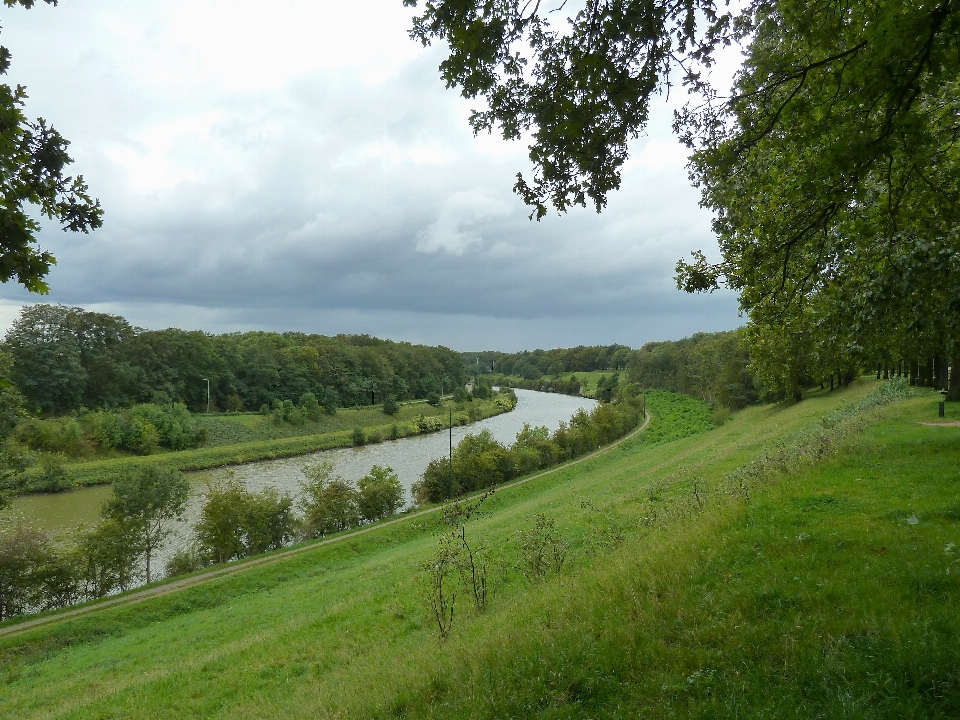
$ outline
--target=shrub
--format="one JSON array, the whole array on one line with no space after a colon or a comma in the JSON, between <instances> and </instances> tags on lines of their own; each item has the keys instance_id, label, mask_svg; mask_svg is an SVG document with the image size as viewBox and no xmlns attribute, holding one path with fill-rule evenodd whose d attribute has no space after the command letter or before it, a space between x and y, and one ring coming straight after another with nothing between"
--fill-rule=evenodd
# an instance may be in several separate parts
<instances>
[{"instance_id":1,"label":"shrub","mask_svg":"<svg viewBox=\"0 0 960 720\"><path fill-rule=\"evenodd\" d=\"M392 516L403 503L404 490L397 475L392 468L374 465L369 474L359 480L357 484L359 493L358 498L358 507L363 520L369 522Z\"/></svg>"},{"instance_id":2,"label":"shrub","mask_svg":"<svg viewBox=\"0 0 960 720\"><path fill-rule=\"evenodd\" d=\"M365 445L367 440L363 430L359 427L355 427L352 432L352 441L353 445L357 447L361 447Z\"/></svg>"},{"instance_id":3,"label":"shrub","mask_svg":"<svg viewBox=\"0 0 960 720\"><path fill-rule=\"evenodd\" d=\"M46 493L62 492L73 488L75 483L64 467L61 457L53 455L44 455L40 461L40 472L34 478L31 489Z\"/></svg>"},{"instance_id":4,"label":"shrub","mask_svg":"<svg viewBox=\"0 0 960 720\"><path fill-rule=\"evenodd\" d=\"M357 490L339 476L334 474L332 462L326 460L302 469L305 478L301 485L303 496L301 503L304 514L303 527L304 535L308 538L323 536L353 527L359 524L360 516Z\"/></svg>"},{"instance_id":5,"label":"shrub","mask_svg":"<svg viewBox=\"0 0 960 720\"><path fill-rule=\"evenodd\" d=\"M194 530L197 547L202 556L212 562L222 562L257 554L281 547L293 537L295 524L292 513L292 500L286 495L281 495L274 489L268 488L256 493L249 491L240 480L231 476L210 486L197 523Z\"/></svg>"},{"instance_id":6,"label":"shrub","mask_svg":"<svg viewBox=\"0 0 960 720\"><path fill-rule=\"evenodd\" d=\"M437 407L441 404L441 400L439 394L435 392L429 392L426 399L428 404L432 406Z\"/></svg>"},{"instance_id":7,"label":"shrub","mask_svg":"<svg viewBox=\"0 0 960 720\"><path fill-rule=\"evenodd\" d=\"M300 411L303 417L307 420L314 422L318 421L321 417L322 411L320 404L313 392L306 392L300 397L299 406Z\"/></svg>"},{"instance_id":8,"label":"shrub","mask_svg":"<svg viewBox=\"0 0 960 720\"><path fill-rule=\"evenodd\" d=\"M390 394L385 400L383 404L383 411L386 415L391 416L396 415L399 411L399 405L394 397Z\"/></svg>"}]
</instances>

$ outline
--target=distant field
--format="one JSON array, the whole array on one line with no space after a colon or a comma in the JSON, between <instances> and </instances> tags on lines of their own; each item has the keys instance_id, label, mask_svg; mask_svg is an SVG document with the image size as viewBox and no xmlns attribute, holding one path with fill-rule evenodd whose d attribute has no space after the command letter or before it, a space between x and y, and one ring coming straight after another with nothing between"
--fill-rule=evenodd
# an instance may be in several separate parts
<instances>
[{"instance_id":1,"label":"distant field","mask_svg":"<svg viewBox=\"0 0 960 720\"><path fill-rule=\"evenodd\" d=\"M438 538L450 532L436 515L417 518L136 605L101 611L0 639L0 716L14 718L370 718L893 718L960 717L960 428L921 425L936 420L936 394L918 390L892 404L875 404L877 382L862 382L833 393L817 392L801 402L746 408L720 427L705 431L704 410L666 393L650 393L651 439L636 438L599 457L493 495L466 527L466 535L488 559L490 600L485 610L475 609L469 586L450 579L447 598L456 594L456 612L448 640L439 640L428 572L438 564ZM564 562L538 576L528 569L539 516L552 523Z\"/></svg>"}]
</instances>

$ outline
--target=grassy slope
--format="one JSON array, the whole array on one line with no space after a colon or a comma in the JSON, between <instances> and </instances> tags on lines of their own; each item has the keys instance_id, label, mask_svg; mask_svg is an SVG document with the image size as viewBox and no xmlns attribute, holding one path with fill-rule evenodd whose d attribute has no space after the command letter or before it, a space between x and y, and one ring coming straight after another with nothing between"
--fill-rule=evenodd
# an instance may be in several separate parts
<instances>
[{"instance_id":1,"label":"grassy slope","mask_svg":"<svg viewBox=\"0 0 960 720\"><path fill-rule=\"evenodd\" d=\"M495 597L486 613L473 612L462 595L452 637L440 644L411 580L435 543L436 520L406 523L191 590L0 640L0 717L368 717L608 717L643 716L752 717L954 717L960 714L960 552L960 428L924 428L915 421L935 417L935 397L927 395L880 409L880 418L829 460L748 490L750 495L723 493L722 477L789 433L815 424L827 411L868 391L867 385L789 406L750 408L710 433L663 444L635 441L588 463L494 496L468 531L501 551L504 561L494 580ZM553 516L572 548L563 573L532 584L509 567L516 558L516 530L529 527L537 511ZM701 511L691 491L694 477L703 489Z\"/></svg>"}]
</instances>

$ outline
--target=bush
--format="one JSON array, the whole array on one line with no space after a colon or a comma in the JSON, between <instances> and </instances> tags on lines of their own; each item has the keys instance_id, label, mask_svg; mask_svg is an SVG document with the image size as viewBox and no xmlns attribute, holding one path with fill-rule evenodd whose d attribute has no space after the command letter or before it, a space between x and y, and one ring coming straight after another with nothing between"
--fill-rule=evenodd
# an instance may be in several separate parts
<instances>
[{"instance_id":1,"label":"bush","mask_svg":"<svg viewBox=\"0 0 960 720\"><path fill-rule=\"evenodd\" d=\"M54 455L46 455L40 459L40 472L34 478L30 488L40 492L49 493L63 492L73 488L75 483L64 467L62 459Z\"/></svg>"},{"instance_id":2,"label":"bush","mask_svg":"<svg viewBox=\"0 0 960 720\"><path fill-rule=\"evenodd\" d=\"M194 532L199 553L211 562L222 562L257 554L281 547L293 537L295 524L292 513L292 499L270 488L254 493L248 490L239 479L231 476L210 486Z\"/></svg>"},{"instance_id":3,"label":"bush","mask_svg":"<svg viewBox=\"0 0 960 720\"><path fill-rule=\"evenodd\" d=\"M399 405L394 397L390 394L385 400L383 404L383 411L386 415L391 416L396 415L399 411Z\"/></svg>"},{"instance_id":4,"label":"bush","mask_svg":"<svg viewBox=\"0 0 960 720\"><path fill-rule=\"evenodd\" d=\"M352 441L353 445L357 447L361 447L365 445L367 440L363 430L359 427L353 428L352 437Z\"/></svg>"},{"instance_id":5,"label":"bush","mask_svg":"<svg viewBox=\"0 0 960 720\"><path fill-rule=\"evenodd\" d=\"M520 475L582 455L625 435L639 424L642 414L639 402L623 401L598 406L590 414L580 410L571 419L569 425L562 423L552 437L545 427L534 428L525 426L511 447L507 448L493 439L488 431L466 436L454 450L451 470L447 459L432 460L413 489L416 503L437 502L462 494L491 487ZM505 404L516 400L512 392L496 394ZM690 399L700 407L702 402Z\"/></svg>"},{"instance_id":6,"label":"bush","mask_svg":"<svg viewBox=\"0 0 960 720\"><path fill-rule=\"evenodd\" d=\"M426 399L428 404L435 407L440 407L441 401L439 394L435 392L429 392Z\"/></svg>"},{"instance_id":7,"label":"bush","mask_svg":"<svg viewBox=\"0 0 960 720\"><path fill-rule=\"evenodd\" d=\"M28 418L17 430L16 436L20 442L35 451L39 451L77 455L81 452L82 429L79 423L72 418L50 419Z\"/></svg>"},{"instance_id":8,"label":"bush","mask_svg":"<svg viewBox=\"0 0 960 720\"><path fill-rule=\"evenodd\" d=\"M306 392L301 397L299 403L299 408L304 419L314 422L319 421L321 417L322 411L320 404L313 392Z\"/></svg>"},{"instance_id":9,"label":"bush","mask_svg":"<svg viewBox=\"0 0 960 720\"><path fill-rule=\"evenodd\" d=\"M359 480L357 485L359 490L358 505L361 517L364 521L371 522L393 515L402 506L404 490L397 475L392 468L374 465L369 474Z\"/></svg>"},{"instance_id":10,"label":"bush","mask_svg":"<svg viewBox=\"0 0 960 720\"><path fill-rule=\"evenodd\" d=\"M334 474L332 462L324 460L314 465L302 468L305 478L301 485L303 496L301 503L304 512L303 529L306 538L319 537L348 529L357 525L360 521L359 500L357 490L339 476Z\"/></svg>"}]
</instances>

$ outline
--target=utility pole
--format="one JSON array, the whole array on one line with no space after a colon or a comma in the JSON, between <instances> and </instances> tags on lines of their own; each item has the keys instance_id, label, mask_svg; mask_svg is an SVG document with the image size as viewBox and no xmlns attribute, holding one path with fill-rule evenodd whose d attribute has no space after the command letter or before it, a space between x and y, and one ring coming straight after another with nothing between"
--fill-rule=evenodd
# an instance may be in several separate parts
<instances>
[{"instance_id":1,"label":"utility pole","mask_svg":"<svg viewBox=\"0 0 960 720\"><path fill-rule=\"evenodd\" d=\"M210 412L210 382L208 378L202 379L206 382L207 396L207 407L206 411L208 415Z\"/></svg>"}]
</instances>

